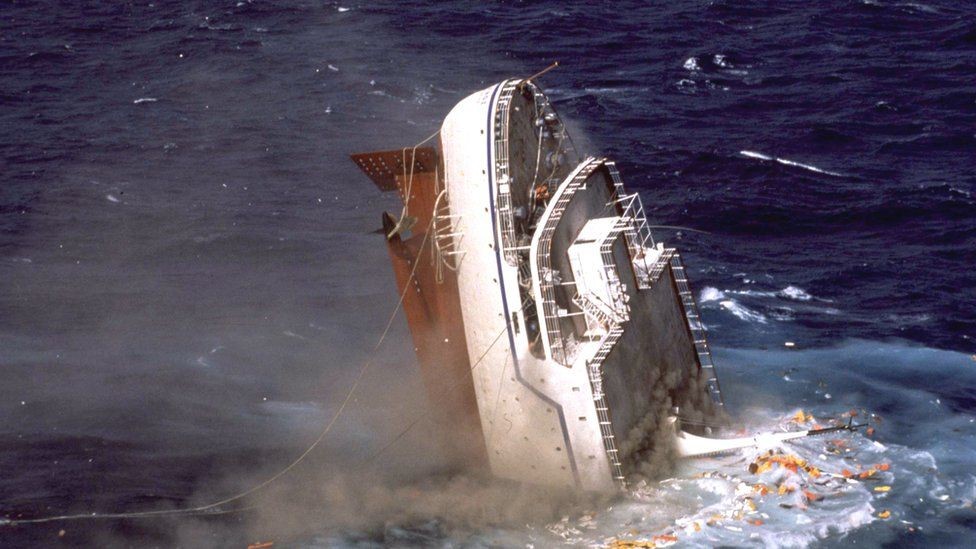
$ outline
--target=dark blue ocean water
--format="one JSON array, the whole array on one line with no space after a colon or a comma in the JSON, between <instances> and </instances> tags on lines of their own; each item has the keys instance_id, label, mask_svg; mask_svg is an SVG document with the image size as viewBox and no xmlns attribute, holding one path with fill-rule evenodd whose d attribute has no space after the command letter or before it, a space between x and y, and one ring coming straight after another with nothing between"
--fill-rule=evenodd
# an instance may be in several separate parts
<instances>
[{"instance_id":1,"label":"dark blue ocean water","mask_svg":"<svg viewBox=\"0 0 976 549\"><path fill-rule=\"evenodd\" d=\"M640 191L653 223L688 229L660 229L656 235L681 248L691 268L732 415L775 418L801 407L829 416L856 407L884 418L875 435L899 470L891 495L872 495L871 507L892 509L895 517L845 529L812 528L794 539L777 535L791 517L758 529L762 537L718 538L687 543L967 545L976 533L976 427L976 5L950 1L833 0L818 2L699 1L565 5L559 2L418 4L411 2L5 2L0 5L0 476L0 517L158 508L208 502L247 487L285 465L311 441L334 411L380 333L396 297L382 238L374 234L382 210L396 207L349 162L348 153L410 145L431 134L456 101L505 77L530 75L557 59L562 65L540 81L586 151L616 158L628 186ZM401 532L382 506L318 507L319 519L240 515L227 518L0 526L0 539L15 545L71 544L237 546L273 535L300 546L344 542L552 544L543 530L517 529L501 519ZM364 388L335 432L280 490L279 500L381 447L426 405L402 319L375 357ZM411 435L383 467L395 477L437 465L429 440ZM365 517L355 537L325 527L342 513ZM600 531L631 529L608 518Z\"/></svg>"}]
</instances>

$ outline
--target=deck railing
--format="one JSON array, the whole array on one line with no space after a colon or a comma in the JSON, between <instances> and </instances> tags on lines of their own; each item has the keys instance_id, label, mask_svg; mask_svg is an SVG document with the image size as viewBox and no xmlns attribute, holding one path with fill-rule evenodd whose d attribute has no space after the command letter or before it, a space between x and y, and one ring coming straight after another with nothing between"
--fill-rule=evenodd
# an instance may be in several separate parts
<instances>
[{"instance_id":1,"label":"deck railing","mask_svg":"<svg viewBox=\"0 0 976 549\"><path fill-rule=\"evenodd\" d=\"M723 400L715 366L706 337L706 329L701 320L700 313L689 283L682 260L679 254L675 252L670 260L671 267L685 313L687 323L692 336L699 363L706 377L706 389L714 402L720 406L725 406Z\"/></svg>"}]
</instances>

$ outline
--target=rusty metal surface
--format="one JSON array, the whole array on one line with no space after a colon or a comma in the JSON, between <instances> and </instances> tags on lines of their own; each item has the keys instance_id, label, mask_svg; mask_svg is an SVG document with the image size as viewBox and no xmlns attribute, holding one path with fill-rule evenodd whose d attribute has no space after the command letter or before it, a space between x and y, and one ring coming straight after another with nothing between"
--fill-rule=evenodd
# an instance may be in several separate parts
<instances>
[{"instance_id":1,"label":"rusty metal surface","mask_svg":"<svg viewBox=\"0 0 976 549\"><path fill-rule=\"evenodd\" d=\"M456 276L453 271L445 272L441 284L436 281L435 267L429 259L431 241L420 231L404 241L397 234L388 240L388 248L399 291L403 292L409 284L410 289L405 292L403 308L412 337L424 384L445 449L451 452L451 460L472 467L484 467L488 462L474 388L472 370L468 354Z\"/></svg>"},{"instance_id":2,"label":"rusty metal surface","mask_svg":"<svg viewBox=\"0 0 976 549\"><path fill-rule=\"evenodd\" d=\"M436 150L432 147L419 147L415 151L411 148L367 152L351 154L350 157L360 168L377 186L382 191L398 190L397 177L409 176L410 172L409 163L413 159L413 173L415 174L435 172L438 160Z\"/></svg>"},{"instance_id":3,"label":"rusty metal surface","mask_svg":"<svg viewBox=\"0 0 976 549\"><path fill-rule=\"evenodd\" d=\"M404 178L401 150L359 154L351 156L383 191L396 190L407 206L408 214L417 219L411 231L394 234L387 239L388 252L396 279L398 292L404 293L403 308L411 334L422 377L443 447L450 452L452 461L476 468L487 466L487 457L468 354L456 274L449 270L443 273L443 280L438 283L435 265L429 260L433 236L425 237L425 232L429 229L440 183L435 168L438 158L434 149L418 149L414 175ZM383 214L384 233L388 234L398 220L391 214Z\"/></svg>"}]
</instances>

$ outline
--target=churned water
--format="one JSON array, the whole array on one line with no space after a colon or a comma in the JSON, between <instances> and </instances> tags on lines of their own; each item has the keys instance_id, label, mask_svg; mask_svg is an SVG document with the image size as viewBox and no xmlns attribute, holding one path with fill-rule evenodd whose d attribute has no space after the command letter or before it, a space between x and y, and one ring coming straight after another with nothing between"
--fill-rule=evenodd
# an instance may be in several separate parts
<instances>
[{"instance_id":1,"label":"churned water","mask_svg":"<svg viewBox=\"0 0 976 549\"><path fill-rule=\"evenodd\" d=\"M169 509L208 503L253 486L291 461L318 435L367 358L374 360L362 390L324 444L280 483L244 502L257 508L222 516L0 525L2 545L239 546L272 539L281 545L603 545L613 538L690 545L970 545L976 533L976 174L976 9L969 2L876 0L765 2L719 0L647 3L477 2L269 2L3 3L0 13L0 516L13 519L73 513ZM368 357L397 298L379 227L380 211L397 207L349 162L348 153L410 145L431 134L456 101L505 77L530 75L556 60L562 65L540 81L587 151L618 159L625 182L642 195L659 238L683 249L710 332L729 410L749 430L784 428L799 408L820 419L857 411L875 432L808 440L786 448L833 480L768 478L748 472L752 454L689 462L613 501L532 504L531 497L445 473L422 426L410 432L374 464L376 475L350 474L421 414L426 404L404 323L397 321L384 347ZM791 493L756 496L755 484L804 483ZM884 466L864 482L845 482L826 473L860 472Z\"/></svg>"}]
</instances>

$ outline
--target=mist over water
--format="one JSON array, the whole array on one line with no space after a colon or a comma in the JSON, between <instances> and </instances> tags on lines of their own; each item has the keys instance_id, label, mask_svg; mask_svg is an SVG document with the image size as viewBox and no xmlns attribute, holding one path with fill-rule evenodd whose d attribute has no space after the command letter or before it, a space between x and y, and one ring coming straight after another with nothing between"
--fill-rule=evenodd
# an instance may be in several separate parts
<instances>
[{"instance_id":1,"label":"mist over water","mask_svg":"<svg viewBox=\"0 0 976 549\"><path fill-rule=\"evenodd\" d=\"M361 463L425 412L426 400L402 317L377 354L368 356L398 298L379 228L381 211L397 207L395 197L380 194L347 158L353 152L411 145L430 135L457 100L506 77L532 74L557 59L562 65L540 81L584 149L616 158L628 187L640 191L652 223L702 230L661 229L655 235L682 250L702 305L730 414L752 430L779 428L798 407L823 418L855 409L877 416L875 436L849 436L859 458L891 462L890 494L852 488L833 504L801 514L772 505L764 525L681 534L683 544L964 545L973 537L976 278L976 158L975 11L963 3L878 1L769 5L757 2L689 1L664 5L456 4L253 2L66 6L10 3L0 10L0 477L0 517L159 509L209 503L254 485L285 466L319 434L367 358L373 361L357 397L329 437L297 470L252 501L262 509L224 517L0 526L0 536L17 545L85 544L234 545L269 539L297 546L364 543L599 544L632 528L650 536L687 527L698 516L735 505L736 482L750 482L747 456L679 464L670 483L652 482L611 503L493 483L446 467L429 424L423 421L373 463ZM787 449L832 468L820 438ZM695 478L702 469L728 475L718 480ZM831 528L839 516L861 518L843 527Z\"/></svg>"}]
</instances>

